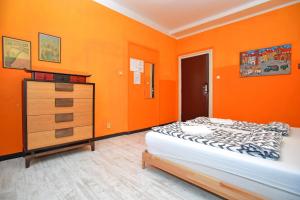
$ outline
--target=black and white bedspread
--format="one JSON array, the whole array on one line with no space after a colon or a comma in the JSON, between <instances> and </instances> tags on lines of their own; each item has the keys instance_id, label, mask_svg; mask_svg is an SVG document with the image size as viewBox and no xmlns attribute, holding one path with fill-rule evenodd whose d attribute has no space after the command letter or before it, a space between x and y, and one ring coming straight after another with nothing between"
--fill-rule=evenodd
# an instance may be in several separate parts
<instances>
[{"instance_id":1,"label":"black and white bedspread","mask_svg":"<svg viewBox=\"0 0 300 200\"><path fill-rule=\"evenodd\" d=\"M210 123L209 118L201 117L185 122L178 122L163 126L153 127L152 130L159 133L203 144L222 149L249 155L266 159L278 160L280 157L280 150L282 139L282 133L269 129L266 125L262 124L258 124L238 121L235 121L232 125L215 123ZM210 129L212 133L205 136L195 135L190 135L182 131L181 126L195 125L196 124L200 124L204 125Z\"/></svg>"},{"instance_id":2,"label":"black and white bedspread","mask_svg":"<svg viewBox=\"0 0 300 200\"><path fill-rule=\"evenodd\" d=\"M212 123L208 117L198 117L198 118L191 120L187 121L187 123L192 124L194 123L199 124L207 125L216 126L227 128L240 130L257 132L266 131L274 131L279 133L283 136L288 136L290 130L290 126L288 124L280 122L274 122L267 124L260 124L251 122L241 121L233 121L233 124L226 124L216 123Z\"/></svg>"}]
</instances>

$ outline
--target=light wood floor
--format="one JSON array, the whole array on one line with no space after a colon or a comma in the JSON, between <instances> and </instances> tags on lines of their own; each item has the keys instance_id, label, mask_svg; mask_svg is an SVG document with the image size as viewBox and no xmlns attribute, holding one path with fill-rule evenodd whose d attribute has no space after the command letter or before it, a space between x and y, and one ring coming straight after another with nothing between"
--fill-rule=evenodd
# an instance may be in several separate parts
<instances>
[{"instance_id":1,"label":"light wood floor","mask_svg":"<svg viewBox=\"0 0 300 200\"><path fill-rule=\"evenodd\" d=\"M96 151L92 153L88 147L81 149L46 157L33 161L30 169L25 169L24 164L24 159L21 158L0 162L0 200L12 200L16 199L25 200L71 200L75 199L82 200L174 200L206 200L219 199L219 198L203 190L185 182L159 170L153 168L141 169L141 153L145 149L144 136L144 132L131 135L117 137L96 142Z\"/></svg>"}]
</instances>

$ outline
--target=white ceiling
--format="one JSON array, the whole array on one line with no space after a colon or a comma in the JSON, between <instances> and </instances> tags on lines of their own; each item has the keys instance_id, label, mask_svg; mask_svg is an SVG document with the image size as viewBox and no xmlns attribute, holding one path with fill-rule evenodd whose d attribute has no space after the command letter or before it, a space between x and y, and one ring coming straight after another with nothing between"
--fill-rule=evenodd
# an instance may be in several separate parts
<instances>
[{"instance_id":1,"label":"white ceiling","mask_svg":"<svg viewBox=\"0 0 300 200\"><path fill-rule=\"evenodd\" d=\"M178 39L227 24L247 18L296 3L300 2L299 0L93 0L99 3L125 15L149 26L166 34Z\"/></svg>"}]
</instances>

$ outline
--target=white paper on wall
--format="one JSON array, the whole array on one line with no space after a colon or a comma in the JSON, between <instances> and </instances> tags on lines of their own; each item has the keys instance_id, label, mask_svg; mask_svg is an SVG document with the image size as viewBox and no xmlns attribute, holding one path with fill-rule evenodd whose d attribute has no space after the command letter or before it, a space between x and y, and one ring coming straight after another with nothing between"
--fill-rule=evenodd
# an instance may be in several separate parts
<instances>
[{"instance_id":1,"label":"white paper on wall","mask_svg":"<svg viewBox=\"0 0 300 200\"><path fill-rule=\"evenodd\" d=\"M138 64L138 60L133 58L130 58L130 71L134 71L132 72L137 71L138 67L137 68Z\"/></svg>"},{"instance_id":2,"label":"white paper on wall","mask_svg":"<svg viewBox=\"0 0 300 200\"><path fill-rule=\"evenodd\" d=\"M139 72L144 73L144 61L143 60L139 60L138 63L138 67L137 67Z\"/></svg>"},{"instance_id":3,"label":"white paper on wall","mask_svg":"<svg viewBox=\"0 0 300 200\"><path fill-rule=\"evenodd\" d=\"M136 72L140 72L143 73L144 71L144 61L142 60L137 59L133 58L130 58L130 71Z\"/></svg>"},{"instance_id":4,"label":"white paper on wall","mask_svg":"<svg viewBox=\"0 0 300 200\"><path fill-rule=\"evenodd\" d=\"M137 85L141 84L141 73L139 71L135 71L133 72L134 74L134 78L133 82L136 86Z\"/></svg>"}]
</instances>

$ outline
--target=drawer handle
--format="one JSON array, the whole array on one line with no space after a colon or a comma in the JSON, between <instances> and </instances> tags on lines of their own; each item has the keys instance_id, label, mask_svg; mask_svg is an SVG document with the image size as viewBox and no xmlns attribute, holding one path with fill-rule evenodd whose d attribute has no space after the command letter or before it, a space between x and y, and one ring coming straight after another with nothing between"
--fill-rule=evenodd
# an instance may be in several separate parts
<instances>
[{"instance_id":1,"label":"drawer handle","mask_svg":"<svg viewBox=\"0 0 300 200\"><path fill-rule=\"evenodd\" d=\"M55 101L55 107L73 107L73 98L56 98Z\"/></svg>"},{"instance_id":2,"label":"drawer handle","mask_svg":"<svg viewBox=\"0 0 300 200\"><path fill-rule=\"evenodd\" d=\"M55 83L55 91L63 91L70 92L74 91L73 84L63 83Z\"/></svg>"},{"instance_id":3,"label":"drawer handle","mask_svg":"<svg viewBox=\"0 0 300 200\"><path fill-rule=\"evenodd\" d=\"M55 138L59 138L71 136L73 135L73 128L66 128L62 129L56 129L55 132Z\"/></svg>"},{"instance_id":4,"label":"drawer handle","mask_svg":"<svg viewBox=\"0 0 300 200\"><path fill-rule=\"evenodd\" d=\"M55 121L56 123L65 122L69 122L74 120L74 116L73 113L63 113L61 114L55 114Z\"/></svg>"}]
</instances>

